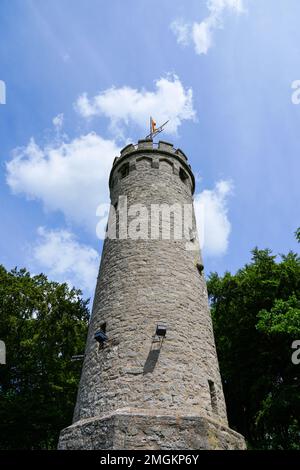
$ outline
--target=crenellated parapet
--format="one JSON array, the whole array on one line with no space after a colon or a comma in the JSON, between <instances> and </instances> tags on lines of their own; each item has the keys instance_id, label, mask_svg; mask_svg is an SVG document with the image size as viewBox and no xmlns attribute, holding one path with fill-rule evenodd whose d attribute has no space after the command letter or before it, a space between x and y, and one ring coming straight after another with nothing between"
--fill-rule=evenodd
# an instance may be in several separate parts
<instances>
[{"instance_id":1,"label":"crenellated parapet","mask_svg":"<svg viewBox=\"0 0 300 470\"><path fill-rule=\"evenodd\" d=\"M174 148L173 144L163 141L155 143L150 139L142 139L136 144L130 144L124 147L120 152L120 156L115 158L109 180L110 189L121 179L128 175L137 168L136 162L144 156L151 164L152 168L159 170L161 162L166 160L170 163L174 175L177 175L184 183L189 178L192 195L195 189L195 179L190 165L186 156L182 150Z\"/></svg>"}]
</instances>

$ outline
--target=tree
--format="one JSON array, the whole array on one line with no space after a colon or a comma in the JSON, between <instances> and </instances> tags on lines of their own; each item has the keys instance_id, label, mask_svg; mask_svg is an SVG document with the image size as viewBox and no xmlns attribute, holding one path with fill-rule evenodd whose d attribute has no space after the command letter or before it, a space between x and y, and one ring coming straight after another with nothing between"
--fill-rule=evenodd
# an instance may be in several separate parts
<instances>
[{"instance_id":1,"label":"tree","mask_svg":"<svg viewBox=\"0 0 300 470\"><path fill-rule=\"evenodd\" d=\"M0 366L0 449L51 449L56 447L59 431L71 423L80 373L81 363L72 361L72 356L82 354L84 350L89 313L87 307L88 301L81 300L81 292L64 284L51 282L42 274L32 277L26 269L8 271L0 264L0 338L6 342L7 364Z\"/></svg>"},{"instance_id":2,"label":"tree","mask_svg":"<svg viewBox=\"0 0 300 470\"><path fill-rule=\"evenodd\" d=\"M252 261L233 275L228 272L222 277L215 273L209 275L208 288L220 365L228 411L229 421L232 427L244 434L250 447L265 449L300 449L300 366L293 365L291 358L293 351L291 347L293 341L300 338L300 258L293 252L281 256L279 263L269 250L258 250L257 248L252 251Z\"/></svg>"}]
</instances>

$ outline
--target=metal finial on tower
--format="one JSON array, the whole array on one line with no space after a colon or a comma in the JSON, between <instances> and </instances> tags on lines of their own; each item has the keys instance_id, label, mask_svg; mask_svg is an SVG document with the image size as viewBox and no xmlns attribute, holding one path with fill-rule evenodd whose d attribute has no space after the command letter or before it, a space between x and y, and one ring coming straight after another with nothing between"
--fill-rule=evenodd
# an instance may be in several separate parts
<instances>
[{"instance_id":1,"label":"metal finial on tower","mask_svg":"<svg viewBox=\"0 0 300 470\"><path fill-rule=\"evenodd\" d=\"M168 120L160 126L158 127L156 127L156 123L152 117L151 115L150 118L150 132L146 137L146 139L153 139L153 137L162 132L164 128L169 121L170 120Z\"/></svg>"}]
</instances>

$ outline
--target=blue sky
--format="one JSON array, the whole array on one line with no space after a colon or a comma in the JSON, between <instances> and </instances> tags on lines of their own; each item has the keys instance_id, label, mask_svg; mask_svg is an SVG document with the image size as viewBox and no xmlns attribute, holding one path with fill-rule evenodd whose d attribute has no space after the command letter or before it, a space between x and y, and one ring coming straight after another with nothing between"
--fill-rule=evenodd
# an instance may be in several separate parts
<instances>
[{"instance_id":1,"label":"blue sky","mask_svg":"<svg viewBox=\"0 0 300 470\"><path fill-rule=\"evenodd\" d=\"M277 254L297 249L293 233L299 224L300 105L292 104L292 82L300 78L299 29L300 4L298 0L228 0L192 1L166 0L111 0L0 0L0 79L6 82L6 105L0 105L0 215L1 219L0 262L8 268L26 266L34 273L44 271L53 279L69 281L84 290L85 295L92 295L101 244L95 233L95 199L105 203L107 196L107 175L113 157L127 141L136 141L147 133L148 116L152 113L158 122L170 111L171 123L162 138L183 149L197 175L196 201L204 202L209 212L204 251L206 273L216 269L220 274L227 270L235 271L250 259L250 250L255 246L271 248Z\"/></svg>"}]
</instances>

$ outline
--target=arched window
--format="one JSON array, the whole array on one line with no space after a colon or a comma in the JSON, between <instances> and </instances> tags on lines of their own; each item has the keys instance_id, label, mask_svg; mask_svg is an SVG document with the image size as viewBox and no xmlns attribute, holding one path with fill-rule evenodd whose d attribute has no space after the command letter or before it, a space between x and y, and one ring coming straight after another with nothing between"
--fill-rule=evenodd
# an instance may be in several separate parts
<instances>
[{"instance_id":1,"label":"arched window","mask_svg":"<svg viewBox=\"0 0 300 470\"><path fill-rule=\"evenodd\" d=\"M121 180L122 179L129 175L129 163L125 163L120 169L119 172Z\"/></svg>"},{"instance_id":2,"label":"arched window","mask_svg":"<svg viewBox=\"0 0 300 470\"><path fill-rule=\"evenodd\" d=\"M187 174L183 169L184 168L180 168L179 172L179 176L181 180L185 183L186 183L188 179L188 175Z\"/></svg>"}]
</instances>

